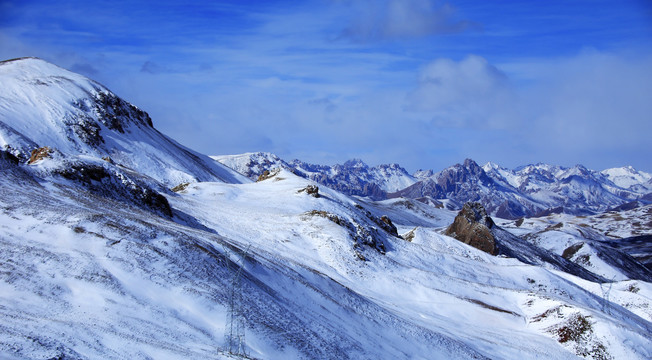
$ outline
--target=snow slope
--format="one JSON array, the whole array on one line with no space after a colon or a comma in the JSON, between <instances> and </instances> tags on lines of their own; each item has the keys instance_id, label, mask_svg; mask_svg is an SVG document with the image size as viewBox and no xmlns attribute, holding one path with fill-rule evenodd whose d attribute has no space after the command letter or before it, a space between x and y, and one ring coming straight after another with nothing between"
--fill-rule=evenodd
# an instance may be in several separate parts
<instances>
[{"instance_id":1,"label":"snow slope","mask_svg":"<svg viewBox=\"0 0 652 360\"><path fill-rule=\"evenodd\" d=\"M96 82L36 58L23 58L0 63L0 147L23 160L27 160L34 149L47 146L68 155L84 155L100 158L109 158L116 163L154 178L171 187L185 182L208 181L243 182L247 179L205 156L183 147L153 128L152 122L147 113L121 99Z\"/></svg>"},{"instance_id":2,"label":"snow slope","mask_svg":"<svg viewBox=\"0 0 652 360\"><path fill-rule=\"evenodd\" d=\"M230 274L229 260L241 263L233 249L247 252L241 289L246 321L246 350L255 358L314 359L443 358L575 358L576 348L598 354L604 349L613 357L648 358L650 322L610 301L610 314L603 313L604 298L584 288L598 286L572 276L524 264L514 259L492 257L421 225L410 243L384 232L347 197L326 188L318 199L300 191L311 183L286 171L258 184L195 183L168 198L176 214L173 221L136 208L115 207L113 200L90 193L82 194L71 184L8 181L13 176L34 176L29 166L2 172L2 264L1 327L10 336L0 340L0 353L22 358L67 356L74 358L191 358L215 356L223 345ZM578 341L559 343L557 335L566 322L579 317L590 323L589 329L579 329ZM640 290L618 292L625 300L648 304L652 290L647 282L627 282ZM384 252L355 238L365 230L383 244ZM198 221L192 226L182 225L181 216L192 216ZM546 315L560 308L565 311L552 320ZM320 215L321 211L339 217L338 222Z\"/></svg>"}]
</instances>

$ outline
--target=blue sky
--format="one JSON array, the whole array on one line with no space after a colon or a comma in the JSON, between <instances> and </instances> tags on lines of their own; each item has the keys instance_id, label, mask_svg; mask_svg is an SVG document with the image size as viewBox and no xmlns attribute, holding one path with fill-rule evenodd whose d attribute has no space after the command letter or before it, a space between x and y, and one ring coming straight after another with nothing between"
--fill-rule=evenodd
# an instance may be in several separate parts
<instances>
[{"instance_id":1,"label":"blue sky","mask_svg":"<svg viewBox=\"0 0 652 360\"><path fill-rule=\"evenodd\" d=\"M543 162L569 166L579 163L597 169L626 165L652 172L652 4L648 1L461 1L401 0L215 1L60 1L0 0L0 58L36 56L98 80L122 97L149 112L157 128L187 146L207 154L230 154L254 151L271 151L288 160L295 158L318 163L331 164L355 157L372 164L398 162L412 172L418 168L439 170L470 157L481 163L492 161L507 167Z\"/></svg>"}]
</instances>

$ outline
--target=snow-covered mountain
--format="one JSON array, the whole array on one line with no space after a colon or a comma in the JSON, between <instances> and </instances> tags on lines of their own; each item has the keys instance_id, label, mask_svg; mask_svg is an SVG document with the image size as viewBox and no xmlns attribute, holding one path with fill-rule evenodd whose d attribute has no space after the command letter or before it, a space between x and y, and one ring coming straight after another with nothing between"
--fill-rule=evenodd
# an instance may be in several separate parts
<instances>
[{"instance_id":1,"label":"snow-covered mountain","mask_svg":"<svg viewBox=\"0 0 652 360\"><path fill-rule=\"evenodd\" d=\"M612 169L601 172L590 170L580 165L570 168L544 164L530 165L513 170L501 167L491 162L482 167L470 159L466 159L463 164L457 164L439 172L389 196L414 198L429 196L435 199L449 199L459 206L468 201L477 201L482 203L493 216L510 219L526 216L539 216L554 212L584 215L599 213L638 199L649 204L645 197L649 190L646 186L646 173L638 172L632 169L628 176L622 175L622 171Z\"/></svg>"},{"instance_id":2,"label":"snow-covered mountain","mask_svg":"<svg viewBox=\"0 0 652 360\"><path fill-rule=\"evenodd\" d=\"M100 159L104 158L120 166L151 177L171 187L185 182L207 181L243 182L247 180L237 173L205 156L182 146L156 130L148 114L135 106L121 99L99 83L36 58L26 58L0 62L0 143L0 147L22 160L27 160L35 149L47 147L67 155L86 156Z\"/></svg>"},{"instance_id":3,"label":"snow-covered mountain","mask_svg":"<svg viewBox=\"0 0 652 360\"><path fill-rule=\"evenodd\" d=\"M311 180L309 166L273 171L256 183L248 180L210 159L178 145L153 129L144 116L92 101L105 87L34 58L0 63L0 79L11 86L0 88L0 119L3 125L0 169L0 359L196 359L200 358L301 359L646 359L652 358L652 283L623 274L607 282L616 266L581 266L584 248L562 257L538 235L548 218L500 223L492 230L500 249L496 257L442 233L461 214L438 206L428 198L420 202L406 197L380 201L349 196ZM450 179L473 179L479 189L491 185L491 177L469 162L469 174L451 172ZM574 217L578 229L587 229L583 239L613 240L596 221L580 225L583 218ZM341 166L360 176L375 172L356 161ZM268 166L284 165L276 158L263 154L248 157ZM551 243L559 244L566 233L546 231ZM74 111L74 99L88 101L87 110ZM336 180L344 170L331 169L327 175ZM650 234L643 223L639 235ZM22 110L30 128L21 123Z\"/></svg>"},{"instance_id":4,"label":"snow-covered mountain","mask_svg":"<svg viewBox=\"0 0 652 360\"><path fill-rule=\"evenodd\" d=\"M234 155L211 156L212 158L248 177L254 181L266 170L277 168L289 169L296 174L346 194L381 199L386 198L386 193L397 191L415 183L417 180L404 169L397 164L386 164L370 167L361 160L357 159L350 160L342 164L337 164L332 166L311 164L297 160L287 162L270 153L259 152Z\"/></svg>"},{"instance_id":5,"label":"snow-covered mountain","mask_svg":"<svg viewBox=\"0 0 652 360\"><path fill-rule=\"evenodd\" d=\"M274 154L263 152L257 152L253 153L247 153L235 155L210 156L215 160L245 176L252 180L256 180L266 171L270 171L274 169L291 169L291 165L284 161Z\"/></svg>"},{"instance_id":6,"label":"snow-covered mountain","mask_svg":"<svg viewBox=\"0 0 652 360\"><path fill-rule=\"evenodd\" d=\"M294 168L304 174L310 179L350 195L369 196L373 198L380 199L385 197L384 193L395 191L417 182L408 172L397 164L385 164L371 167L366 164L360 159L353 159L341 164L337 164L333 166L327 166L311 164L297 160L293 160L291 164Z\"/></svg>"},{"instance_id":7,"label":"snow-covered mountain","mask_svg":"<svg viewBox=\"0 0 652 360\"><path fill-rule=\"evenodd\" d=\"M652 174L640 171L637 170L630 166L623 167L607 169L600 172L604 175L617 186L638 193L648 193L652 192Z\"/></svg>"}]
</instances>

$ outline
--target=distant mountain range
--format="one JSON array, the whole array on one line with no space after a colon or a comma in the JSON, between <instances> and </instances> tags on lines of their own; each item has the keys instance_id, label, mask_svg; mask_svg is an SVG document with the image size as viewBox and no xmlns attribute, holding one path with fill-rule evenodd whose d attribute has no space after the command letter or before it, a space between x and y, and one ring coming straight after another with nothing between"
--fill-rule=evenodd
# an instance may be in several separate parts
<instances>
[{"instance_id":1,"label":"distant mountain range","mask_svg":"<svg viewBox=\"0 0 652 360\"><path fill-rule=\"evenodd\" d=\"M507 219L545 215L552 213L565 213L579 215L589 215L621 207L626 209L652 203L652 174L636 170L630 166L608 169L600 172L578 165L571 168L545 164L529 165L510 170L490 162L482 166L468 158L461 164L456 164L441 171L420 170L411 175L398 164L370 166L357 159L331 166L310 164L297 160L286 162L274 154L257 152L230 156L213 156L216 160L254 180L264 171L277 167L286 168L301 176L349 195L368 197L374 200L402 197L446 204L447 208L459 210L465 202L474 201L482 203L491 215Z\"/></svg>"}]
</instances>

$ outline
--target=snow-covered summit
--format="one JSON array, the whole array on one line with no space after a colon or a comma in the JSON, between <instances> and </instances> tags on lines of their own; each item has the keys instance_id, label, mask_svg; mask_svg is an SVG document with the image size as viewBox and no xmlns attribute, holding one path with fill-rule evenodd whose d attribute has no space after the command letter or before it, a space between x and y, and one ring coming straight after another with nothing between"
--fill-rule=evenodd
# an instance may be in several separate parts
<instances>
[{"instance_id":1,"label":"snow-covered summit","mask_svg":"<svg viewBox=\"0 0 652 360\"><path fill-rule=\"evenodd\" d=\"M627 189L642 185L651 185L648 189L652 190L652 184L649 183L652 181L652 174L637 170L631 166L625 166L623 167L606 169L600 172L616 185L622 188Z\"/></svg>"},{"instance_id":2,"label":"snow-covered summit","mask_svg":"<svg viewBox=\"0 0 652 360\"><path fill-rule=\"evenodd\" d=\"M252 180L256 180L263 172L278 168L290 168L290 165L276 155L268 152L250 152L236 155L221 155L211 156L211 158L232 169Z\"/></svg>"},{"instance_id":3,"label":"snow-covered summit","mask_svg":"<svg viewBox=\"0 0 652 360\"><path fill-rule=\"evenodd\" d=\"M84 155L99 158L109 158L117 164L137 171L169 186L173 186L184 182L209 181L241 182L246 180L240 175L205 156L184 147L157 131L147 113L117 96L101 84L82 76L37 58L23 58L0 62L0 147L24 161L37 148L48 147L70 156Z\"/></svg>"}]
</instances>

